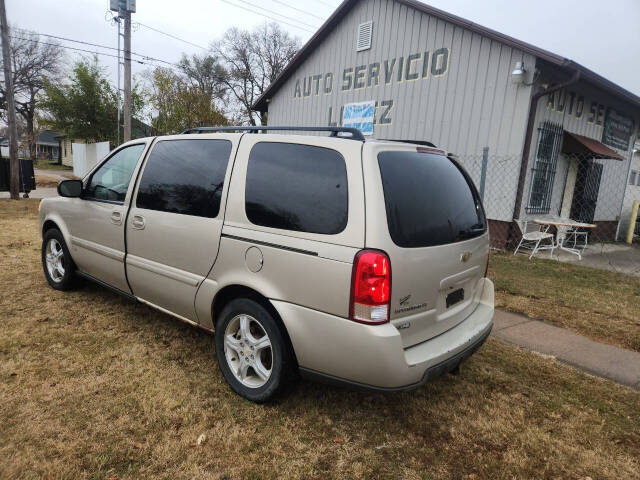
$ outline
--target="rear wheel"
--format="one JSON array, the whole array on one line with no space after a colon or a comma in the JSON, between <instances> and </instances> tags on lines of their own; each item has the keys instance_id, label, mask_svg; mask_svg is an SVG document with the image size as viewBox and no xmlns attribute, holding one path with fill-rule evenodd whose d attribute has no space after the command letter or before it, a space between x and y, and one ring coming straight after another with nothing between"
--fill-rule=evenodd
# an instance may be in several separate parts
<instances>
[{"instance_id":1,"label":"rear wheel","mask_svg":"<svg viewBox=\"0 0 640 480\"><path fill-rule=\"evenodd\" d=\"M288 345L277 321L261 304L253 300L243 298L230 301L222 311L216 326L215 341L217 359L221 370L225 378L234 391L245 398L255 402L265 402L277 395L290 381L293 368Z\"/></svg>"},{"instance_id":2,"label":"rear wheel","mask_svg":"<svg viewBox=\"0 0 640 480\"><path fill-rule=\"evenodd\" d=\"M42 260L45 277L50 286L55 289L64 291L72 288L73 279L73 275L75 268L62 234L58 229L53 228L46 231L43 236L42 251Z\"/></svg>"}]
</instances>

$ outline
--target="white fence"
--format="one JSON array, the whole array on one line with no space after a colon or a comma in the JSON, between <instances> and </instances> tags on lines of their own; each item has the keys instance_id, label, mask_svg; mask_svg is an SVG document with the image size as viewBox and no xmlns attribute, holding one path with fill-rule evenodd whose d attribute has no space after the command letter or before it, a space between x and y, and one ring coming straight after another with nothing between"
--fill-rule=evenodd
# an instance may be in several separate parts
<instances>
[{"instance_id":1,"label":"white fence","mask_svg":"<svg viewBox=\"0 0 640 480\"><path fill-rule=\"evenodd\" d=\"M88 144L74 143L72 144L73 154L73 171L75 176L82 177L109 153L109 142L102 142L98 143Z\"/></svg>"}]
</instances>

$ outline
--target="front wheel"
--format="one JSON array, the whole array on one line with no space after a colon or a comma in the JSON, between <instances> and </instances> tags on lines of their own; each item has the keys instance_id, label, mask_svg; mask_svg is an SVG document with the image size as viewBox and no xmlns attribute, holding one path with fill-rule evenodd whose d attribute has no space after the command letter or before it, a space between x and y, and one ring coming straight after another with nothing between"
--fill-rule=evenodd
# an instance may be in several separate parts
<instances>
[{"instance_id":1,"label":"front wheel","mask_svg":"<svg viewBox=\"0 0 640 480\"><path fill-rule=\"evenodd\" d=\"M259 403L268 401L278 394L290 381L293 369L290 351L288 344L276 320L260 303L244 298L231 301L222 311L216 326L215 337L216 354L220 368L226 380L235 392L247 399Z\"/></svg>"},{"instance_id":2,"label":"front wheel","mask_svg":"<svg viewBox=\"0 0 640 480\"><path fill-rule=\"evenodd\" d=\"M53 228L46 231L43 236L42 249L42 260L44 272L47 281L52 288L63 291L71 289L73 281L74 265L62 234L59 230Z\"/></svg>"}]
</instances>

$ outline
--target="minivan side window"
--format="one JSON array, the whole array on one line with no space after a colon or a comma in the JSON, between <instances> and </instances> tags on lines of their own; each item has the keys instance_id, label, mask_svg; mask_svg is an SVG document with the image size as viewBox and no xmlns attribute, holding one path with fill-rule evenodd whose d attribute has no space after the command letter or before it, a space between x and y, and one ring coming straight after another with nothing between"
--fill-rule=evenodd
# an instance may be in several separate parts
<instances>
[{"instance_id":1,"label":"minivan side window","mask_svg":"<svg viewBox=\"0 0 640 480\"><path fill-rule=\"evenodd\" d=\"M161 140L153 148L147 160L139 185L136 203L138 208L210 218L214 218L219 214L223 186L232 144L227 140L189 140Z\"/></svg>"},{"instance_id":2,"label":"minivan side window","mask_svg":"<svg viewBox=\"0 0 640 480\"><path fill-rule=\"evenodd\" d=\"M348 191L346 165L342 155L331 149L308 145L270 142L261 142L254 145L249 155L245 194L245 208L247 217L251 223L262 226L294 231L323 234L338 234L346 228L348 216Z\"/></svg>"},{"instance_id":3,"label":"minivan side window","mask_svg":"<svg viewBox=\"0 0 640 480\"><path fill-rule=\"evenodd\" d=\"M400 247L409 248L424 247L448 244L483 235L488 228L483 208L478 193L468 175L453 161L445 156L413 151L385 151L378 154L378 160L383 188L389 233L394 243Z\"/></svg>"},{"instance_id":4,"label":"minivan side window","mask_svg":"<svg viewBox=\"0 0 640 480\"><path fill-rule=\"evenodd\" d=\"M145 144L136 144L124 148L120 150L113 155L92 174L87 185L83 191L83 198L91 200L95 200L122 203L125 199L129 184L133 173L141 154L145 148Z\"/></svg>"}]
</instances>

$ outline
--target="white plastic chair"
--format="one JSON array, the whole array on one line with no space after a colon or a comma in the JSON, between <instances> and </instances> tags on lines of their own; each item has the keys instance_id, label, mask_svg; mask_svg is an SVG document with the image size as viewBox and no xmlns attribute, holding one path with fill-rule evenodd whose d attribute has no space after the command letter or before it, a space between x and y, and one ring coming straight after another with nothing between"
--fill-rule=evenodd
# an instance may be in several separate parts
<instances>
[{"instance_id":1,"label":"white plastic chair","mask_svg":"<svg viewBox=\"0 0 640 480\"><path fill-rule=\"evenodd\" d=\"M579 249L583 252L588 244L588 234L586 231L582 231L577 228L570 228L567 232L565 240L565 245L572 241L574 249ZM581 243L577 243L580 238L583 240Z\"/></svg>"},{"instance_id":2,"label":"white plastic chair","mask_svg":"<svg viewBox=\"0 0 640 480\"><path fill-rule=\"evenodd\" d=\"M532 250L529 256L530 260L538 251L550 249L552 258L555 246L554 235L548 232L550 225L543 226L532 222L517 220L516 222L520 230L522 237L514 253L515 256L520 249ZM549 244L543 243L547 240L551 240Z\"/></svg>"},{"instance_id":3,"label":"white plastic chair","mask_svg":"<svg viewBox=\"0 0 640 480\"><path fill-rule=\"evenodd\" d=\"M560 225L556 227L557 232L556 237L557 245L561 250L577 255L578 259L581 260L581 250L578 248L572 248L567 246L568 239L570 238L571 232L574 228L566 225Z\"/></svg>"}]
</instances>

